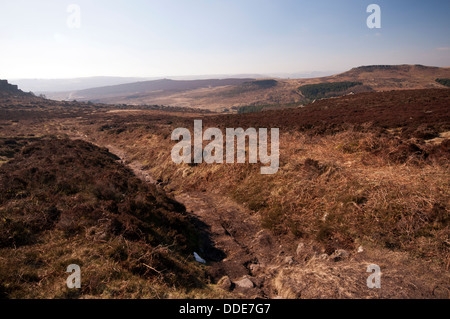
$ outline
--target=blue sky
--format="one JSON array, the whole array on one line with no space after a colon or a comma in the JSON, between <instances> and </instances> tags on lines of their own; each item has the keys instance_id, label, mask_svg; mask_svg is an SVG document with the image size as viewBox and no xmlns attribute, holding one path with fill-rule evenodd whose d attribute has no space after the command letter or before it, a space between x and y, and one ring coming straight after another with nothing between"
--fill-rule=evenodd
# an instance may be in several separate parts
<instances>
[{"instance_id":1,"label":"blue sky","mask_svg":"<svg viewBox=\"0 0 450 319\"><path fill-rule=\"evenodd\" d=\"M434 0L423 1L391 0L326 0L322 1L282 0L93 0L50 1L0 0L0 78L63 78L87 76L141 76L146 77L188 75L257 73L262 74L311 72L316 71L343 71L355 66L371 64L420 64L450 67L450 1ZM371 3L381 5L382 29L368 29L366 7ZM69 3L79 5L81 16L80 28L69 28L67 24Z\"/></svg>"}]
</instances>

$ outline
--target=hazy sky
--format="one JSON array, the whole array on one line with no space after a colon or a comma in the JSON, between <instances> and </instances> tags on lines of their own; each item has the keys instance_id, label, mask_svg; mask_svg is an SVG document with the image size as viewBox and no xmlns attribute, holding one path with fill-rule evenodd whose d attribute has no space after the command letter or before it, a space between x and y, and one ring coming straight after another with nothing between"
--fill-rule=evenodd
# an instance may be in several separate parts
<instances>
[{"instance_id":1,"label":"hazy sky","mask_svg":"<svg viewBox=\"0 0 450 319\"><path fill-rule=\"evenodd\" d=\"M450 67L450 1L436 0L419 1L403 0L318 0L314 1L292 0L75 0L68 1L54 0L0 0L0 78L63 78L100 75L109 76L153 76L254 73L263 74L345 70L355 66L373 64L420 64ZM380 5L382 12L382 29L369 29L366 24L367 17L366 8L371 2ZM80 6L81 28L69 28L67 21L70 15L66 10L71 3Z\"/></svg>"}]
</instances>

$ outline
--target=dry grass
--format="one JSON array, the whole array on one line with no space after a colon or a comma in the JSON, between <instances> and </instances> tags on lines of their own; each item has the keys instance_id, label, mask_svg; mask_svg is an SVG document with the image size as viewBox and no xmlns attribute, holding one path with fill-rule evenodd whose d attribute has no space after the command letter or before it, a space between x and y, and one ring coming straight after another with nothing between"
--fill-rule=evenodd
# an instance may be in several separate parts
<instances>
[{"instance_id":1,"label":"dry grass","mask_svg":"<svg viewBox=\"0 0 450 319\"><path fill-rule=\"evenodd\" d=\"M377 298L392 299L412 298L416 299L429 298L439 298L446 299L450 297L449 283L449 274L441 272L440 268L429 264L424 264L419 261L412 259L406 253L393 252L387 249L373 249L360 253L355 253L347 259L337 263L331 260L325 260L320 256L315 255L303 263L286 266L280 270L273 284L281 298L294 299L300 298L305 299L352 299L356 298L369 299ZM367 267L372 264L377 264L381 270L381 289L367 289L367 278L372 274L367 272Z\"/></svg>"},{"instance_id":2,"label":"dry grass","mask_svg":"<svg viewBox=\"0 0 450 319\"><path fill-rule=\"evenodd\" d=\"M447 266L449 261L449 180L448 165L446 161L430 159L426 161L415 153L407 153L401 161L388 157L398 149L398 143L385 136L379 136L375 133L354 131L350 129L334 135L314 136L298 132L281 135L280 143L280 171L272 176L264 176L259 173L259 165L176 165L170 160L170 148L173 143L163 136L146 133L140 130L122 133L118 147L123 148L132 160L157 163L148 169L152 175L167 184L167 189L178 190L198 190L226 194L260 214L263 226L279 234L292 234L299 238L313 238L323 244L329 254L338 248L354 249L357 242L367 242L372 244L410 252L427 260L434 260Z\"/></svg>"},{"instance_id":3,"label":"dry grass","mask_svg":"<svg viewBox=\"0 0 450 319\"><path fill-rule=\"evenodd\" d=\"M3 136L52 134L87 138L100 145L111 145L124 152L126 164L136 160L171 193L179 193L192 191L219 194L230 198L246 206L260 217L262 226L269 229L293 249L299 241L310 243L319 255L313 254L302 260L299 267L287 268L279 273L274 285L280 296L309 298L322 297L374 297L369 293L359 290L367 277L365 270L368 263L378 263L391 274L386 283L392 288L377 297L393 298L402 296L402 291L394 293L395 287L409 270L420 284L411 279L402 283L409 289L407 295L419 297L446 297L450 262L449 195L450 189L448 124L444 124L448 93L442 89L420 92L414 92L371 94L319 102L307 111L285 111L245 116L203 117L205 126L238 126L271 127L265 124L281 125L280 148L280 171L273 176L261 176L259 164L189 165L174 165L169 152L175 143L169 139L174 127L191 127L195 114L178 115L161 112L129 112L107 113L81 109L68 115L59 113L38 120L33 117L38 113L10 114L17 123L1 122ZM197 288L168 288L174 280L169 277L161 281L158 273L145 266L141 269L152 275L151 288L143 283L148 280L126 268L118 278L115 269L125 260L117 261L128 239L118 239L94 247L99 251L90 251L85 265L93 271L86 274L92 283L85 293L85 297L144 297L223 296L208 286ZM48 286L61 285L59 268L32 269L27 266L1 275L19 287L16 296L27 295L36 284L48 282ZM80 258L87 247L71 250L59 233L41 229L41 234L50 244L36 247L41 251L57 252L53 245L61 245L63 259ZM7 247L2 253L0 270L24 263L30 245L15 248ZM330 255L337 249L345 249L355 256L336 268L330 262L319 259L320 254ZM346 113L349 107L359 110L358 100L368 106L361 118ZM161 267L151 264L151 256L136 246L137 255L149 257L146 264L160 271ZM372 107L378 110L376 123L366 123ZM116 292L94 290L105 282ZM107 265L100 278L91 278L101 265ZM308 126L302 114L310 115L317 125ZM355 255L359 246L366 247L367 255ZM86 232L74 236L74 242L85 240ZM410 114L416 114L414 123L409 122ZM11 294L10 288L3 286L2 291ZM434 112L425 114L422 105ZM393 110L399 109L399 116L394 116ZM169 290L163 294L158 287ZM337 114L332 107L340 107ZM405 105L396 106L404 99ZM352 278L349 283L342 278Z\"/></svg>"}]
</instances>

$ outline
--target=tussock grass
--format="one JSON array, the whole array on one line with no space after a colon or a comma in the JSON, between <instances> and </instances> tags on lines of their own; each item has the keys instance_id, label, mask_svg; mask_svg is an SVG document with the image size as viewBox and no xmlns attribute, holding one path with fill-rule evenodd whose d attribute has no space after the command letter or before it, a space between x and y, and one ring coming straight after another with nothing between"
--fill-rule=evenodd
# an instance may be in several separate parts
<instances>
[{"instance_id":1,"label":"tussock grass","mask_svg":"<svg viewBox=\"0 0 450 319\"><path fill-rule=\"evenodd\" d=\"M415 149L403 149L404 141L396 134L381 134L367 126L367 131L348 129L332 135L312 135L300 132L291 132L282 135L280 139L280 170L276 175L264 176L259 173L259 165L242 164L207 165L203 164L193 166L172 164L170 157L170 146L174 143L157 134L152 136L150 144L136 138L136 131L123 135L122 145L133 158L150 160L157 164L148 170L156 177L166 182L168 189L208 191L225 194L260 214L262 225L278 234L293 235L298 238L311 238L321 243L329 254L338 249L355 249L357 243L365 242L372 245L409 252L414 255L446 265L449 260L449 184L448 161L442 157L432 157L433 151L422 139L406 142L416 145L420 152ZM392 156L401 149L402 157Z\"/></svg>"}]
</instances>

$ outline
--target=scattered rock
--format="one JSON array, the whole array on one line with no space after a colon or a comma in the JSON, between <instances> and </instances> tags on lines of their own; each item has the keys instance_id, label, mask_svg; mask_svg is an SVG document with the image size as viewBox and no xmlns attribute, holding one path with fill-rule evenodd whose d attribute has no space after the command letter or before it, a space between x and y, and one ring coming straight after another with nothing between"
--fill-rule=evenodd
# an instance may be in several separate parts
<instances>
[{"instance_id":1,"label":"scattered rock","mask_svg":"<svg viewBox=\"0 0 450 319\"><path fill-rule=\"evenodd\" d=\"M275 287L277 291L279 297L283 299L297 299L301 297L301 289L299 284L296 280L289 276L285 276L285 273L282 271L277 277L274 282Z\"/></svg>"},{"instance_id":2,"label":"scattered rock","mask_svg":"<svg viewBox=\"0 0 450 319\"><path fill-rule=\"evenodd\" d=\"M303 255L303 254L305 250L305 244L301 242L301 243L298 244L296 251L297 256L299 256Z\"/></svg>"},{"instance_id":3,"label":"scattered rock","mask_svg":"<svg viewBox=\"0 0 450 319\"><path fill-rule=\"evenodd\" d=\"M262 268L260 264L252 264L250 265L249 265L248 269L250 270L252 274L255 274L261 271Z\"/></svg>"},{"instance_id":4,"label":"scattered rock","mask_svg":"<svg viewBox=\"0 0 450 319\"><path fill-rule=\"evenodd\" d=\"M284 260L285 265L286 264L291 265L294 263L294 260L292 256L287 256Z\"/></svg>"},{"instance_id":5,"label":"scattered rock","mask_svg":"<svg viewBox=\"0 0 450 319\"><path fill-rule=\"evenodd\" d=\"M359 246L357 251L358 253L362 253L364 250L362 246Z\"/></svg>"},{"instance_id":6,"label":"scattered rock","mask_svg":"<svg viewBox=\"0 0 450 319\"><path fill-rule=\"evenodd\" d=\"M244 277L244 278L240 280L235 282L235 285L238 287L245 289L249 289L254 288L254 284L248 277Z\"/></svg>"},{"instance_id":7,"label":"scattered rock","mask_svg":"<svg viewBox=\"0 0 450 319\"><path fill-rule=\"evenodd\" d=\"M227 291L231 291L233 288L233 284L229 277L227 276L223 276L219 281L217 285L222 289Z\"/></svg>"},{"instance_id":8,"label":"scattered rock","mask_svg":"<svg viewBox=\"0 0 450 319\"><path fill-rule=\"evenodd\" d=\"M331 259L336 262L342 261L343 260L349 257L350 255L348 251L344 250L340 249L342 250L337 250L331 255Z\"/></svg>"}]
</instances>

